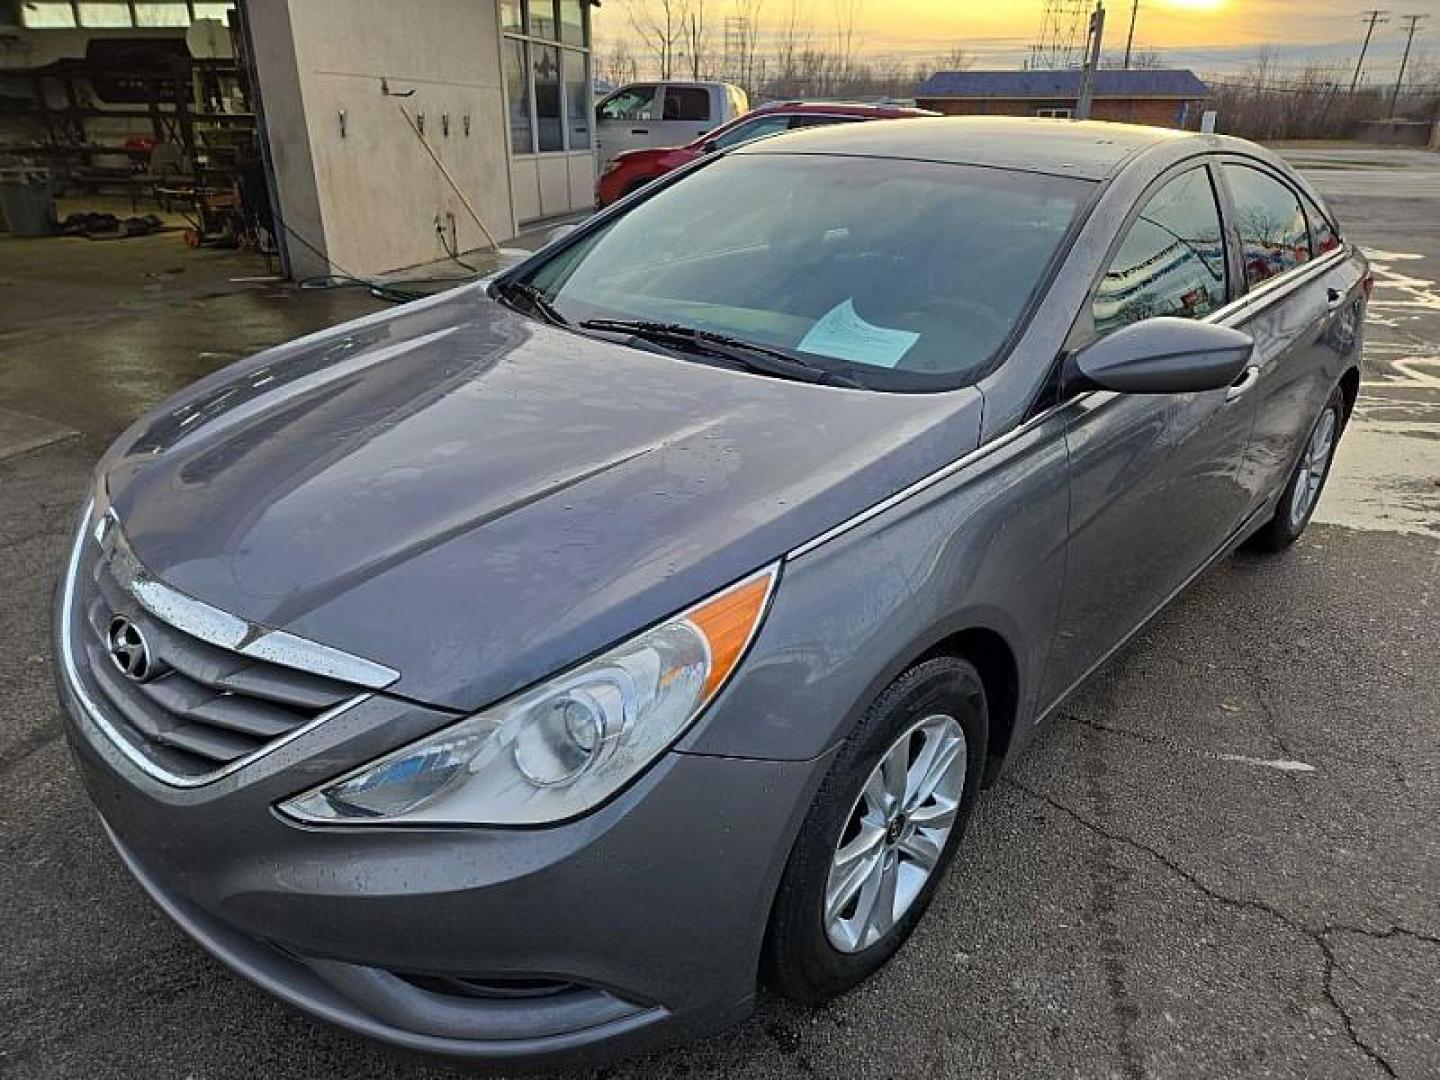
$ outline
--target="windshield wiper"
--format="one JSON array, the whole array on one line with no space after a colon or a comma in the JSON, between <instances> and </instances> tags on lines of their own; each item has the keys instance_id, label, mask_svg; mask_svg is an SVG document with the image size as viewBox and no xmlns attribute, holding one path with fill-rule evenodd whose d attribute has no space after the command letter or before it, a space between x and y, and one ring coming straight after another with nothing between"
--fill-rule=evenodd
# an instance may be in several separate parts
<instances>
[{"instance_id":1,"label":"windshield wiper","mask_svg":"<svg viewBox=\"0 0 1440 1080\"><path fill-rule=\"evenodd\" d=\"M561 326L568 325L568 321L560 313L543 290L528 282L511 281L499 283L495 291L511 306L535 314L551 324Z\"/></svg>"},{"instance_id":2,"label":"windshield wiper","mask_svg":"<svg viewBox=\"0 0 1440 1080\"><path fill-rule=\"evenodd\" d=\"M864 385L854 378L809 362L787 351L759 344L725 334L674 323L656 321L597 318L583 321L580 328L628 334L652 342L674 344L729 361L751 372L818 383L823 382L858 388Z\"/></svg>"}]
</instances>

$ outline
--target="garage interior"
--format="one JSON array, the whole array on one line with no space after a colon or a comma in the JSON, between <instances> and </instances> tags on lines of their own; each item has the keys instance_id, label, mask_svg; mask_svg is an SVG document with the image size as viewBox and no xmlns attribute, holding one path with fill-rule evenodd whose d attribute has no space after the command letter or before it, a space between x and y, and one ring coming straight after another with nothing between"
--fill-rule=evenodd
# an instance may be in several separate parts
<instances>
[{"instance_id":1,"label":"garage interior","mask_svg":"<svg viewBox=\"0 0 1440 1080\"><path fill-rule=\"evenodd\" d=\"M588 209L594 184L588 5L580 0L430 0L418 6L374 0L100 0L0 0L0 189L10 238L54 237L123 240L162 233L192 249L213 248L244 253L235 265L254 277L278 274L301 282L335 276L371 279L497 249L527 226ZM6 263L29 263L36 253L6 247Z\"/></svg>"},{"instance_id":2,"label":"garage interior","mask_svg":"<svg viewBox=\"0 0 1440 1080\"><path fill-rule=\"evenodd\" d=\"M492 271L504 259L544 241L551 226L591 207L595 176L589 4L578 0L431 0L409 5L376 0L0 0L0 442L36 434L10 404L59 420L66 430L110 438L137 407L236 358L294 336Z\"/></svg>"}]
</instances>

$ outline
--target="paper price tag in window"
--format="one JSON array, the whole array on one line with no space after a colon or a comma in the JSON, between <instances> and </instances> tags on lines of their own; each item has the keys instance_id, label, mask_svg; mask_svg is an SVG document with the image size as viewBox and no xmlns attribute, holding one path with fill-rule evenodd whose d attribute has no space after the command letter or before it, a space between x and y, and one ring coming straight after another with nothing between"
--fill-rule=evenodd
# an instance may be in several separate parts
<instances>
[{"instance_id":1,"label":"paper price tag in window","mask_svg":"<svg viewBox=\"0 0 1440 1080\"><path fill-rule=\"evenodd\" d=\"M855 311L852 300L847 299L834 307L814 323L797 347L801 351L884 368L894 368L919 338L919 333L877 326L866 321Z\"/></svg>"}]
</instances>

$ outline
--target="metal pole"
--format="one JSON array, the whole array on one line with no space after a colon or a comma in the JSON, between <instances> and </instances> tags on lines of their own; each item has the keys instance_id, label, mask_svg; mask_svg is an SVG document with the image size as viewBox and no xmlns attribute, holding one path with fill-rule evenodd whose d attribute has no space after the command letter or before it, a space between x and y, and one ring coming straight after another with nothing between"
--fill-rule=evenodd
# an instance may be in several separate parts
<instances>
[{"instance_id":1,"label":"metal pole","mask_svg":"<svg viewBox=\"0 0 1440 1080\"><path fill-rule=\"evenodd\" d=\"M1134 37L1139 5L1139 0L1133 0L1123 66L1125 70L1130 70Z\"/></svg>"},{"instance_id":2,"label":"metal pole","mask_svg":"<svg viewBox=\"0 0 1440 1080\"><path fill-rule=\"evenodd\" d=\"M1370 19L1350 89L1351 94L1355 92L1363 69L1363 65L1374 30L1377 24L1390 21L1383 17L1389 13L1384 9L1372 9L1362 13Z\"/></svg>"},{"instance_id":3,"label":"metal pole","mask_svg":"<svg viewBox=\"0 0 1440 1080\"><path fill-rule=\"evenodd\" d=\"M1429 17L1428 15L1413 14L1401 17L1409 22L1407 41L1390 104L1389 112L1390 116L1394 116L1406 69L1414 37L1420 21Z\"/></svg>"},{"instance_id":4,"label":"metal pole","mask_svg":"<svg viewBox=\"0 0 1440 1080\"><path fill-rule=\"evenodd\" d=\"M1093 102L1094 80L1100 61L1105 14L1103 0L1097 0L1096 7L1091 17L1089 27L1089 47L1083 73L1080 93L1077 103L1075 118L1080 121L1089 119Z\"/></svg>"}]
</instances>

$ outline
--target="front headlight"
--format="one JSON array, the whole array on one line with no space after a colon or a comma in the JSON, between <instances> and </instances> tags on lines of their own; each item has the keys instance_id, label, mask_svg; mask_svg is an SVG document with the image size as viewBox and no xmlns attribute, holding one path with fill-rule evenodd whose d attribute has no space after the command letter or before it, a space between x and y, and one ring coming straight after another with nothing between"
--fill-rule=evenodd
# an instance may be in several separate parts
<instances>
[{"instance_id":1,"label":"front headlight","mask_svg":"<svg viewBox=\"0 0 1440 1080\"><path fill-rule=\"evenodd\" d=\"M760 624L778 571L773 565L591 660L346 775L284 802L279 808L294 819L323 824L441 824L532 825L559 821L587 812L614 794L672 744L728 679Z\"/></svg>"}]
</instances>

